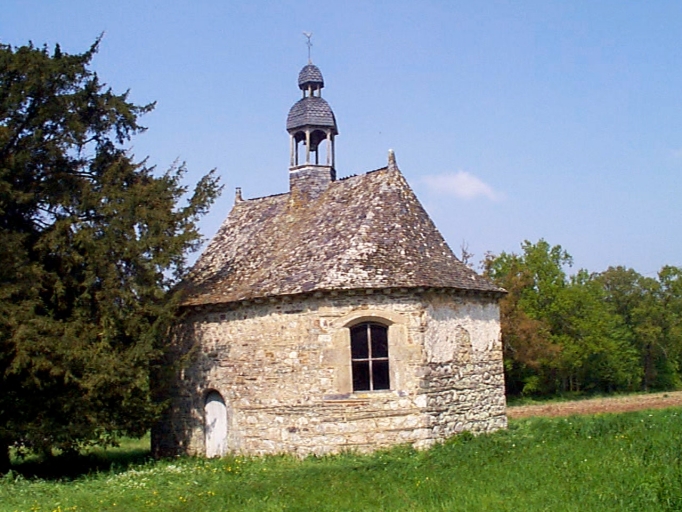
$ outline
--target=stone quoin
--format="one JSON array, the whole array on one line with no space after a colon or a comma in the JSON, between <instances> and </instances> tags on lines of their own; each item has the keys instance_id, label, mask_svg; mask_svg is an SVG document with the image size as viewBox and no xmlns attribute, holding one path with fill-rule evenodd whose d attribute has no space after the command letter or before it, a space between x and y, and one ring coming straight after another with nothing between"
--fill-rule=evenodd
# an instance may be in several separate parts
<instances>
[{"instance_id":1,"label":"stone quoin","mask_svg":"<svg viewBox=\"0 0 682 512\"><path fill-rule=\"evenodd\" d=\"M406 182L391 150L387 166L361 175L337 179L335 167L336 117L321 93L325 83L319 69L310 62L300 72L298 82L303 97L291 107L286 126L291 142L288 193L245 200L239 188L229 215L194 266L184 284L183 319L170 340L167 374L157 378L158 396L169 404L152 434L152 450L158 456L185 454L219 456L229 453L258 454L289 452L303 456L351 450L366 451L407 442L420 449L462 431L487 432L506 427L503 367L498 302L504 291L474 272L456 258Z\"/></svg>"}]
</instances>

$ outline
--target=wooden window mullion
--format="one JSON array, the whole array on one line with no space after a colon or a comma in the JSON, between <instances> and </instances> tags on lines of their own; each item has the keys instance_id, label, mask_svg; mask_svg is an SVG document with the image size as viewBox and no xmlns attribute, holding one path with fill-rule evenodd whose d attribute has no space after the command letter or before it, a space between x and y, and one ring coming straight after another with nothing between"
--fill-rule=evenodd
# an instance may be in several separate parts
<instances>
[{"instance_id":1,"label":"wooden window mullion","mask_svg":"<svg viewBox=\"0 0 682 512\"><path fill-rule=\"evenodd\" d=\"M368 323L366 327L367 331L368 354L369 376L370 390L374 390L374 381L373 372L372 355L373 357L372 351L371 326L372 325Z\"/></svg>"}]
</instances>

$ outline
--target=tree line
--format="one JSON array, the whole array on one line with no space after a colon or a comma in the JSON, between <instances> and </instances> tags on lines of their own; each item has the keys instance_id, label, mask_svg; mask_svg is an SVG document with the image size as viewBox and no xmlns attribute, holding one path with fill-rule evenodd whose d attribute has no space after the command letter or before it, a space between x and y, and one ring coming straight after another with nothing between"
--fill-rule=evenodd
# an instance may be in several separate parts
<instances>
[{"instance_id":1,"label":"tree line","mask_svg":"<svg viewBox=\"0 0 682 512\"><path fill-rule=\"evenodd\" d=\"M488 254L482 263L484 275L509 292L500 302L500 310L507 395L549 395L570 392L600 392L666 390L678 388L682 382L682 267L664 266L655 277L644 276L633 269L620 266L610 267L602 272L591 273L583 269L569 275L566 270L572 265L572 257L559 245L552 246L542 239L536 243L522 242L520 253Z\"/></svg>"}]
</instances>

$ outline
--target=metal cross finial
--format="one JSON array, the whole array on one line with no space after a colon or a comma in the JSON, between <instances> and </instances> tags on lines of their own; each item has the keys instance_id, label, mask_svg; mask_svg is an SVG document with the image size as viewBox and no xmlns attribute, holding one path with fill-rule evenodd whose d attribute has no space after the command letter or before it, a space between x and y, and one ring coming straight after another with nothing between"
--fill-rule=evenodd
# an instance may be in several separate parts
<instances>
[{"instance_id":1,"label":"metal cross finial","mask_svg":"<svg viewBox=\"0 0 682 512\"><path fill-rule=\"evenodd\" d=\"M307 42L306 43L308 47L308 63L312 65L311 56L311 48L313 45L311 41L312 33L313 32L303 32L303 35L307 38Z\"/></svg>"}]
</instances>

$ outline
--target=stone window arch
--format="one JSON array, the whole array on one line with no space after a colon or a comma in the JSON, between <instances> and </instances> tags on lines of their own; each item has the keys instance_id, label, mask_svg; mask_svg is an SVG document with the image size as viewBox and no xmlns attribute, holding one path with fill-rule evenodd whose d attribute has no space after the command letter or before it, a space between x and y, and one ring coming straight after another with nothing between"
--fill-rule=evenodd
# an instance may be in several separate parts
<instances>
[{"instance_id":1,"label":"stone window arch","mask_svg":"<svg viewBox=\"0 0 682 512\"><path fill-rule=\"evenodd\" d=\"M386 390L390 389L389 349L388 326L375 321L358 323L350 328L352 385L354 392L363 391Z\"/></svg>"}]
</instances>

